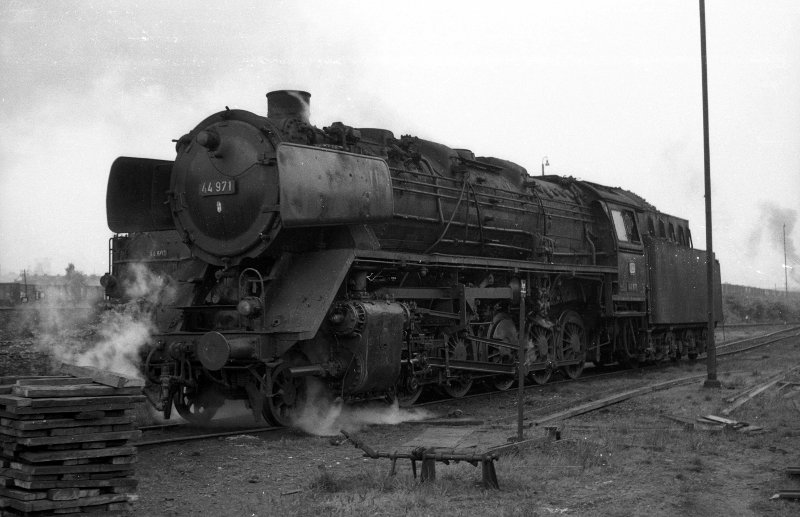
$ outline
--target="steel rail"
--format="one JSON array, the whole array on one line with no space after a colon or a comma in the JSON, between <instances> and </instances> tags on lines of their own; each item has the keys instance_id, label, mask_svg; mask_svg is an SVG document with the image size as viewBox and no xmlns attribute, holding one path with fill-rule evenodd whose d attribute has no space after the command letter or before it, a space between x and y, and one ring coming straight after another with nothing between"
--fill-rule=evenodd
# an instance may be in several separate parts
<instances>
[{"instance_id":1,"label":"steel rail","mask_svg":"<svg viewBox=\"0 0 800 517\"><path fill-rule=\"evenodd\" d=\"M793 321L791 322L777 322L769 323L771 322L759 323L740 323L722 324L720 328L730 329L739 328L760 327L773 326L773 327L782 326L786 327L791 326L800 325L800 322Z\"/></svg>"},{"instance_id":2,"label":"steel rail","mask_svg":"<svg viewBox=\"0 0 800 517\"><path fill-rule=\"evenodd\" d=\"M729 350L721 353L717 353L717 356L723 356L732 355L745 352L792 337L800 336L800 333L796 333L790 336L779 337L762 343L757 343L750 346L734 350ZM800 326L787 329L783 329L775 332L755 337L716 346L717 350L748 342L771 337L779 334L796 331L800 329Z\"/></svg>"},{"instance_id":3,"label":"steel rail","mask_svg":"<svg viewBox=\"0 0 800 517\"><path fill-rule=\"evenodd\" d=\"M142 426L139 426L138 429L144 432L149 431L161 430L165 429L178 428L182 426L187 425L177 422L171 422L173 423L158 424Z\"/></svg>"},{"instance_id":4,"label":"steel rail","mask_svg":"<svg viewBox=\"0 0 800 517\"><path fill-rule=\"evenodd\" d=\"M625 390L598 400L584 403L574 407L537 418L531 422L534 427L556 420L563 420L601 409L628 399L652 393L658 391L690 383L705 377L706 373L702 373L649 385L638 388ZM496 445L487 449L490 453L502 454L516 449L521 445L541 440L540 436L523 440L509 444Z\"/></svg>"},{"instance_id":5,"label":"steel rail","mask_svg":"<svg viewBox=\"0 0 800 517\"><path fill-rule=\"evenodd\" d=\"M242 434L246 434L266 432L282 430L287 428L274 426L262 427L248 428L222 432L210 433L195 435L190 435L152 440L136 441L132 442L132 445L139 447L181 442L207 439Z\"/></svg>"}]
</instances>

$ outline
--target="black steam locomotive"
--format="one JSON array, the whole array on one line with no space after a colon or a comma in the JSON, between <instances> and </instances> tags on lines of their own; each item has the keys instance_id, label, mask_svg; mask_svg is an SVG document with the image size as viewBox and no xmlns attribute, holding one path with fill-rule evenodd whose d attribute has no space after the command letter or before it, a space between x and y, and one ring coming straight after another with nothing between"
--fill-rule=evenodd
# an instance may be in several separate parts
<instances>
[{"instance_id":1,"label":"black steam locomotive","mask_svg":"<svg viewBox=\"0 0 800 517\"><path fill-rule=\"evenodd\" d=\"M133 263L143 263L170 282L169 296L154 307L159 331L141 354L149 398L168 418L173 405L190 420L208 420L225 399L245 399L271 423L289 425L314 376L345 400L392 396L410 404L426 386L435 386L454 397L464 396L478 379L507 390L521 368L531 381L544 384L555 370L575 378L588 362L599 364L698 356L706 347L705 252L694 249L687 221L661 212L633 193L567 177L530 175L517 164L409 136L396 137L388 130L351 127L338 122L322 129L309 125L309 93L298 91L269 92L267 117L228 108L207 118L177 141L175 162L121 157L111 167L107 197L108 224L113 232L113 275L105 279L111 295L117 296ZM520 342L525 350L524 361L517 361Z\"/></svg>"}]
</instances>

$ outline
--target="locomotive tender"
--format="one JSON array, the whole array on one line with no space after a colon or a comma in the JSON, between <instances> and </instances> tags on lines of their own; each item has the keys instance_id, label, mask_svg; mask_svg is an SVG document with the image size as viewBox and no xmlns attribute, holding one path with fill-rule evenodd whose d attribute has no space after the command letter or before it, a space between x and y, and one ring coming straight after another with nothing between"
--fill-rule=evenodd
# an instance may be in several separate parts
<instances>
[{"instance_id":1,"label":"locomotive tender","mask_svg":"<svg viewBox=\"0 0 800 517\"><path fill-rule=\"evenodd\" d=\"M108 224L112 232L112 275L105 279L109 294L116 297L132 263L143 263L171 282L170 295L154 308L159 331L141 353L149 400L169 418L173 403L182 416L195 421L209 420L225 398L243 399L270 422L289 426L314 376L346 400L393 396L406 404L415 401L424 386L434 385L453 397L463 396L478 379L508 390L517 375L520 331L526 352L521 367L529 380L544 384L556 369L573 378L580 375L586 362L600 364L698 356L706 347L705 252L693 249L688 221L660 212L634 193L567 177L533 177L517 164L409 136L396 137L385 129L355 128L337 122L320 129L309 124L309 93L285 90L268 93L268 116L230 108L210 116L177 141L175 162L121 157L112 164L107 193Z\"/></svg>"}]
</instances>

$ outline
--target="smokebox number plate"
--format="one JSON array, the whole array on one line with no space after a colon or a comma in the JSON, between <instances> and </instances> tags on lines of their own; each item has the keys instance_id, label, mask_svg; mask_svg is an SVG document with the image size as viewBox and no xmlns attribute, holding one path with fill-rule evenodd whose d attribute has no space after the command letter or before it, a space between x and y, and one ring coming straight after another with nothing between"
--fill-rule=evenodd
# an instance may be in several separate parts
<instances>
[{"instance_id":1,"label":"smokebox number plate","mask_svg":"<svg viewBox=\"0 0 800 517\"><path fill-rule=\"evenodd\" d=\"M206 196L230 194L234 194L236 191L236 185L235 180L223 180L219 181L209 181L201 183L200 188L200 193L202 196Z\"/></svg>"}]
</instances>

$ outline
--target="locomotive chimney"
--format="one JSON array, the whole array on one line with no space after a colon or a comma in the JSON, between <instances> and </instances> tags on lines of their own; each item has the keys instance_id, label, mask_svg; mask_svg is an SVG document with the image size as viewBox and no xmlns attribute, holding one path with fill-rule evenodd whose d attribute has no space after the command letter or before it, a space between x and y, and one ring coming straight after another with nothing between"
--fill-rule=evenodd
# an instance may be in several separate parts
<instances>
[{"instance_id":1,"label":"locomotive chimney","mask_svg":"<svg viewBox=\"0 0 800 517\"><path fill-rule=\"evenodd\" d=\"M277 90L266 94L268 101L268 118L296 118L301 120L306 123L309 123L310 106L310 95L308 92L296 90Z\"/></svg>"}]
</instances>

